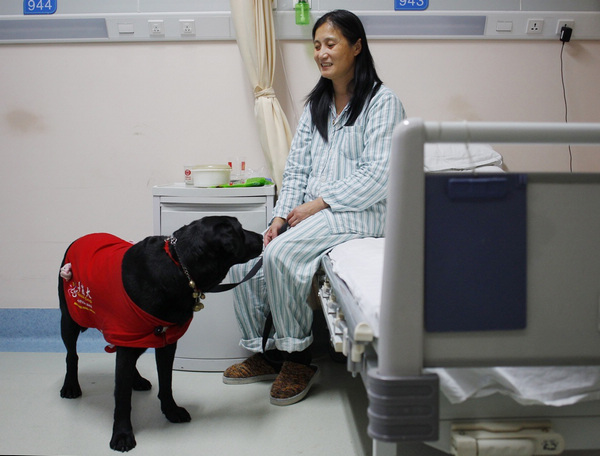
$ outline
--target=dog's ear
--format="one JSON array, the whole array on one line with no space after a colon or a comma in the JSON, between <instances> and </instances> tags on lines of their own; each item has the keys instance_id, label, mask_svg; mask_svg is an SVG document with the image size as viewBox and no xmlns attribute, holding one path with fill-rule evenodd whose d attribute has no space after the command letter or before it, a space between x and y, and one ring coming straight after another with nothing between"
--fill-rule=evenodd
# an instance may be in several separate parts
<instances>
[{"instance_id":1,"label":"dog's ear","mask_svg":"<svg viewBox=\"0 0 600 456\"><path fill-rule=\"evenodd\" d=\"M222 224L218 227L219 231L221 240L221 245L223 249L226 254L233 254L239 251L241 241L239 232L230 224Z\"/></svg>"}]
</instances>

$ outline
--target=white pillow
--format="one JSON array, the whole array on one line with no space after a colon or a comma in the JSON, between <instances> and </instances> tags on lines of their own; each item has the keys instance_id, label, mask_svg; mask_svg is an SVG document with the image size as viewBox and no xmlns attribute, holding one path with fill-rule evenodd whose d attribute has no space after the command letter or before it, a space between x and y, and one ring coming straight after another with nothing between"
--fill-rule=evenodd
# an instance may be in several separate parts
<instances>
[{"instance_id":1,"label":"white pillow","mask_svg":"<svg viewBox=\"0 0 600 456\"><path fill-rule=\"evenodd\" d=\"M434 172L456 170L470 170L481 166L492 165L500 167L502 164L502 156L490 146L486 144L443 143L425 143L424 160L424 170L427 172Z\"/></svg>"}]
</instances>

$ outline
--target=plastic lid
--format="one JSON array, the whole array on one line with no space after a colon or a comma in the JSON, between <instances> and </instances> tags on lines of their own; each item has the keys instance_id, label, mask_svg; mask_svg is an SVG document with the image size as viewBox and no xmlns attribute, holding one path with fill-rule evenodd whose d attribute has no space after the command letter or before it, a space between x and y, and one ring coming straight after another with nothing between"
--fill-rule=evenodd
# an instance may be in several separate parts
<instances>
[{"instance_id":1,"label":"plastic lid","mask_svg":"<svg viewBox=\"0 0 600 456\"><path fill-rule=\"evenodd\" d=\"M222 165L213 164L209 165L198 165L193 167L192 170L231 170L230 166L226 165Z\"/></svg>"}]
</instances>

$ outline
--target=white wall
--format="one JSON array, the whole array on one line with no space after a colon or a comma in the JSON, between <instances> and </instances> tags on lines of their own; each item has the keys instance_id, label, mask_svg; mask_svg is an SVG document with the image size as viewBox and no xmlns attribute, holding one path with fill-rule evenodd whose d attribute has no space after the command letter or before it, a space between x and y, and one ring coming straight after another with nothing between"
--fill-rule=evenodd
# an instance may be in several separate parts
<instances>
[{"instance_id":1,"label":"white wall","mask_svg":"<svg viewBox=\"0 0 600 456\"><path fill-rule=\"evenodd\" d=\"M0 178L2 223L0 227L0 307L57 307L56 276L65 248L76 237L89 232L107 231L135 241L152 234L152 185L181 181L183 164L223 162L230 156L245 154L250 168L264 168L253 115L253 97L234 41L179 43L0 45ZM429 120L556 121L564 120L558 42L468 41L371 41L371 45L381 77L402 98L409 115ZM570 121L600 121L600 42L573 42L566 45L564 56ZM276 90L294 128L305 96L318 78L309 43L290 41L280 43ZM506 165L512 171L568 171L568 151L563 147L526 149L503 146ZM574 170L600 172L598 148L574 147Z\"/></svg>"},{"instance_id":2,"label":"white wall","mask_svg":"<svg viewBox=\"0 0 600 456\"><path fill-rule=\"evenodd\" d=\"M438 121L535 121L564 122L565 112L560 72L560 59L561 43L557 41L524 42L520 41L412 41L372 41L370 43L380 77L401 97L409 116ZM569 122L600 122L600 85L597 81L600 73L600 41L579 42L573 41L565 45L563 58L569 117ZM567 148L560 146L506 146L498 145L497 149L503 153L507 167L512 171L569 171L569 157ZM293 91L299 99L312 87L316 77L310 44L295 41L282 44L286 69ZM573 171L600 172L600 148L583 146L572 147L574 155Z\"/></svg>"}]
</instances>

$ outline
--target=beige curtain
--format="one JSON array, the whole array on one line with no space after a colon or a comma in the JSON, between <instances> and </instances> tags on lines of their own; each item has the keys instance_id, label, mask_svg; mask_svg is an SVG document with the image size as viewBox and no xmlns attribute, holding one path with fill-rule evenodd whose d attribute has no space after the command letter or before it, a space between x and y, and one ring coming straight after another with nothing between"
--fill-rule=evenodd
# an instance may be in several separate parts
<instances>
[{"instance_id":1,"label":"beige curtain","mask_svg":"<svg viewBox=\"0 0 600 456\"><path fill-rule=\"evenodd\" d=\"M273 82L276 56L275 37L272 9L272 0L230 0L231 10L237 41L255 97L255 115L257 120L261 144L266 160L270 167L273 179L280 189L282 176L292 137L289 124L272 87Z\"/></svg>"}]
</instances>

